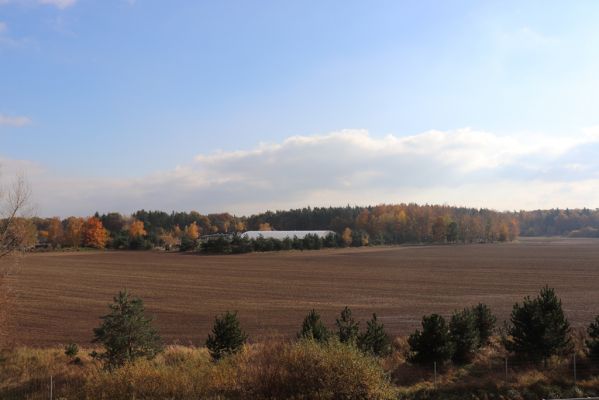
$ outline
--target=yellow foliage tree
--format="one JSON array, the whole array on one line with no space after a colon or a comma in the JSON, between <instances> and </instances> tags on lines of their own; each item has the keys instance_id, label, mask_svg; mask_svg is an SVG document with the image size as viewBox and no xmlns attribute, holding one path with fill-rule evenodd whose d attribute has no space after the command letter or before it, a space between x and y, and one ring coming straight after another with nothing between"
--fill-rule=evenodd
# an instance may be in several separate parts
<instances>
[{"instance_id":1,"label":"yellow foliage tree","mask_svg":"<svg viewBox=\"0 0 599 400\"><path fill-rule=\"evenodd\" d=\"M271 231L273 230L270 224L268 223L262 223L260 224L259 225L259 231Z\"/></svg>"},{"instance_id":2,"label":"yellow foliage tree","mask_svg":"<svg viewBox=\"0 0 599 400\"><path fill-rule=\"evenodd\" d=\"M64 233L64 244L75 248L81 245L82 238L82 234L84 222L83 218L73 217L69 217L67 221L67 225L66 230Z\"/></svg>"},{"instance_id":3,"label":"yellow foliage tree","mask_svg":"<svg viewBox=\"0 0 599 400\"><path fill-rule=\"evenodd\" d=\"M345 246L350 246L352 242L352 230L348 227L346 227L343 232L342 235L342 240Z\"/></svg>"},{"instance_id":4,"label":"yellow foliage tree","mask_svg":"<svg viewBox=\"0 0 599 400\"><path fill-rule=\"evenodd\" d=\"M148 235L147 234L143 221L137 220L133 220L130 225L129 230L129 235L132 239L133 238L139 237Z\"/></svg>"},{"instance_id":5,"label":"yellow foliage tree","mask_svg":"<svg viewBox=\"0 0 599 400\"><path fill-rule=\"evenodd\" d=\"M200 234L200 229L197 224L194 221L193 223L187 226L185 230L185 233L187 237L193 240L197 240L199 238Z\"/></svg>"}]
</instances>

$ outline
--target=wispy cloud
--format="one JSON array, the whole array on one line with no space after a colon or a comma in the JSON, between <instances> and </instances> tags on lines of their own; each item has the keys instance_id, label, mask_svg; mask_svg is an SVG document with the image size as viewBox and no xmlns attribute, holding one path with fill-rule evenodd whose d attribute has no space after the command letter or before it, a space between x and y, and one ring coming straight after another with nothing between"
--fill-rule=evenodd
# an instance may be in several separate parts
<instances>
[{"instance_id":1,"label":"wispy cloud","mask_svg":"<svg viewBox=\"0 0 599 400\"><path fill-rule=\"evenodd\" d=\"M47 5L51 5L61 9L63 9L67 8L76 4L77 0L39 0L39 3L42 4Z\"/></svg>"},{"instance_id":2,"label":"wispy cloud","mask_svg":"<svg viewBox=\"0 0 599 400\"><path fill-rule=\"evenodd\" d=\"M0 0L0 5L16 4L29 5L33 4L48 5L56 7L60 9L64 9L72 6L76 4L78 0Z\"/></svg>"},{"instance_id":3,"label":"wispy cloud","mask_svg":"<svg viewBox=\"0 0 599 400\"><path fill-rule=\"evenodd\" d=\"M6 23L5 23L1 21L0 22L0 34L1 34L7 31L7 27Z\"/></svg>"},{"instance_id":4,"label":"wispy cloud","mask_svg":"<svg viewBox=\"0 0 599 400\"><path fill-rule=\"evenodd\" d=\"M45 194L38 202L42 215L88 214L97 210L129 212L139 209L187 210L194 209L204 212L229 211L241 214L265 210L307 206L320 206L390 202L442 203L500 209L529 209L551 207L594 207L599 205L599 163L593 155L599 152L599 138L586 134L541 141L533 137L525 140L471 129L462 129L451 131L431 131L407 137L375 137L362 130L347 130L321 135L291 137L280 143L262 144L252 149L199 155L195 159L172 170L132 179L112 177L96 178L69 176L54 173L37 165L32 169L31 178L35 192ZM4 159L3 164L9 165L17 162Z\"/></svg>"},{"instance_id":5,"label":"wispy cloud","mask_svg":"<svg viewBox=\"0 0 599 400\"><path fill-rule=\"evenodd\" d=\"M24 126L30 123L31 121L28 117L20 116L12 116L0 114L0 126L6 126L19 127Z\"/></svg>"}]
</instances>

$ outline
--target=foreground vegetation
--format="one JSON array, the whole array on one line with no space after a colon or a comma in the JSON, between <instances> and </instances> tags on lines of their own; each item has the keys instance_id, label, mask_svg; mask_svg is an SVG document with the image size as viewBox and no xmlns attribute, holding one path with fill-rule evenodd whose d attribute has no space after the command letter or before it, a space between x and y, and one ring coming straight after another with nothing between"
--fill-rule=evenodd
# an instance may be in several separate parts
<instances>
[{"instance_id":1,"label":"foreground vegetation","mask_svg":"<svg viewBox=\"0 0 599 400\"><path fill-rule=\"evenodd\" d=\"M57 399L193 399L197 398L318 399L533 399L564 396L597 395L599 391L599 316L588 326L587 335L575 335L563 313L561 302L552 289L544 286L537 296L515 304L510 319L494 337L496 319L489 308L482 304L455 312L447 324L442 316L434 314L423 317L422 327L407 338L390 339L375 314L364 326L353 318L350 308L344 308L331 329L314 309L309 312L301 324L295 341L272 339L250 344L235 313L227 312L216 317L205 348L174 346L164 348L150 317L146 316L142 300L124 292L118 294L94 332L94 342L102 347L82 351L74 342L61 349L16 348L2 352L0 359L0 399L45 398L50 388Z\"/></svg>"}]
</instances>

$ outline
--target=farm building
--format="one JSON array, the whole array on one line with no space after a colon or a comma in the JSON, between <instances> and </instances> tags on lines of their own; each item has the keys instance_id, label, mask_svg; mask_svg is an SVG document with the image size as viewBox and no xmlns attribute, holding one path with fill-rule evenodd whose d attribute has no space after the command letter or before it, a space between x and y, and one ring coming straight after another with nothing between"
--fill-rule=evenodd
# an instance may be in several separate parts
<instances>
[{"instance_id":1,"label":"farm building","mask_svg":"<svg viewBox=\"0 0 599 400\"><path fill-rule=\"evenodd\" d=\"M257 239L260 237L267 239L271 238L281 240L288 238L293 239L295 236L299 239L303 239L307 235L316 235L321 238L324 238L332 234L334 236L335 232L327 230L307 230L305 231L248 231L242 234L242 236L248 239Z\"/></svg>"}]
</instances>

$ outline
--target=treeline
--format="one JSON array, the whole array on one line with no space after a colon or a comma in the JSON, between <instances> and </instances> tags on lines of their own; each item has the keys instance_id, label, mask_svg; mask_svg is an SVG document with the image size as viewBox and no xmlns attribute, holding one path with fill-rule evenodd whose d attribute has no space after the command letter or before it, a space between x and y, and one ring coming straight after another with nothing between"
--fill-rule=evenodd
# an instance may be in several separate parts
<instances>
[{"instance_id":1,"label":"treeline","mask_svg":"<svg viewBox=\"0 0 599 400\"><path fill-rule=\"evenodd\" d=\"M592 210L585 208L583 209L560 209L525 211L518 213L518 218L521 228L521 235L526 236L559 236L582 237L599 237L599 209Z\"/></svg>"},{"instance_id":2,"label":"treeline","mask_svg":"<svg viewBox=\"0 0 599 400\"><path fill-rule=\"evenodd\" d=\"M335 237L305 243L278 241L263 243L250 242L249 247L256 251L264 251L265 246L274 250L293 248L310 248L411 243L462 243L508 241L513 240L519 235L519 224L516 214L502 213L490 210L428 205L401 204L370 207L347 207L307 208L285 211L267 212L246 217L239 217L227 213L203 215L195 211L187 212L138 211L128 217L118 213L98 214L88 218L73 217L65 218L34 218L29 221L31 241L47 247L84 247L124 249L142 249L157 248L191 250L200 248L201 236L224 234L231 238L247 230L330 230L336 233ZM248 248L247 243L231 243L231 253L240 248L244 253Z\"/></svg>"}]
</instances>

